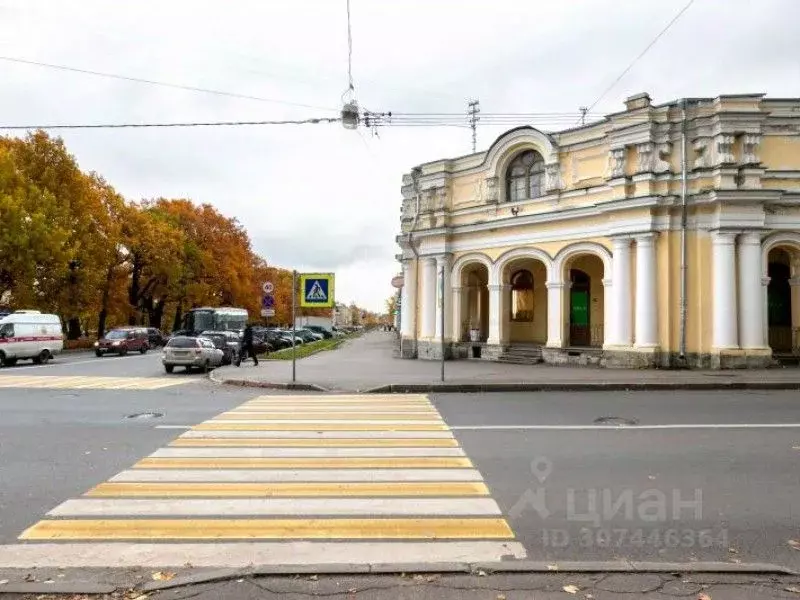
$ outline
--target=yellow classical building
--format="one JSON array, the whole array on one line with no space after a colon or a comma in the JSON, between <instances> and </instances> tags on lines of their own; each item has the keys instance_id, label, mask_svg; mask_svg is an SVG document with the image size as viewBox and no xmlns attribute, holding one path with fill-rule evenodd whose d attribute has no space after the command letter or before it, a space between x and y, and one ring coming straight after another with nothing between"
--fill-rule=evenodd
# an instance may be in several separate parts
<instances>
[{"instance_id":1,"label":"yellow classical building","mask_svg":"<svg viewBox=\"0 0 800 600\"><path fill-rule=\"evenodd\" d=\"M403 177L400 244L403 274L400 351L403 357L436 358L447 356L496 360L595 363L610 366L688 366L722 368L767 365L781 355L798 355L800 323L800 98L786 99L753 94L687 99L654 106L646 93L628 98L624 111L567 131L547 133L525 126L506 131L484 152L422 164Z\"/></svg>"}]
</instances>

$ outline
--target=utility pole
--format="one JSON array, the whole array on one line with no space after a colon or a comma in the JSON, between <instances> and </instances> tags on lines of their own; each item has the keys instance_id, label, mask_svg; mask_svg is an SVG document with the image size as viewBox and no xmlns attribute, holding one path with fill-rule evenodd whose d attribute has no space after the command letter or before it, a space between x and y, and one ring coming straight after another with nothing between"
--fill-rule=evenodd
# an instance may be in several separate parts
<instances>
[{"instance_id":1,"label":"utility pole","mask_svg":"<svg viewBox=\"0 0 800 600\"><path fill-rule=\"evenodd\" d=\"M585 125L585 123L586 115L588 111L588 107L580 107L579 109L581 113L581 125Z\"/></svg>"},{"instance_id":2,"label":"utility pole","mask_svg":"<svg viewBox=\"0 0 800 600\"><path fill-rule=\"evenodd\" d=\"M477 142L477 124L480 119L477 115L480 113L479 100L468 100L468 111L467 113L471 130L472 130L472 153L476 152Z\"/></svg>"}]
</instances>

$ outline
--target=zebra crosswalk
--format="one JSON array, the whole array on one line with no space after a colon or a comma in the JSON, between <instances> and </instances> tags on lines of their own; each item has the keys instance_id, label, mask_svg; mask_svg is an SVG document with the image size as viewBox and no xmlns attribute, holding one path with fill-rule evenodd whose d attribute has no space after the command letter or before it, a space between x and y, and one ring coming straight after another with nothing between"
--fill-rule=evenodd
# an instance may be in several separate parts
<instances>
[{"instance_id":1,"label":"zebra crosswalk","mask_svg":"<svg viewBox=\"0 0 800 600\"><path fill-rule=\"evenodd\" d=\"M35 376L1 375L0 380L0 388L43 389L67 389L74 390L78 389L95 390L155 390L184 384L197 380L186 378L154 377L119 377L97 376Z\"/></svg>"},{"instance_id":2,"label":"zebra crosswalk","mask_svg":"<svg viewBox=\"0 0 800 600\"><path fill-rule=\"evenodd\" d=\"M0 566L32 560L42 567L51 562L63 566L176 566L190 560L196 566L236 567L251 564L294 565L344 563L477 562L526 557L482 477L426 395L353 396L311 396L260 396L194 427L167 445L79 497L65 501L22 533L13 553L0 548Z\"/></svg>"}]
</instances>

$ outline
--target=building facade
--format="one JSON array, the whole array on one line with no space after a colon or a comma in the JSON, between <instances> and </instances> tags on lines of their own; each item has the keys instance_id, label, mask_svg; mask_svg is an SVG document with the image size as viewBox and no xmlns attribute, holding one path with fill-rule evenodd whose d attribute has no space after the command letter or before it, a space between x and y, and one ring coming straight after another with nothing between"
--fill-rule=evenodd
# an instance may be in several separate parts
<instances>
[{"instance_id":1,"label":"building facade","mask_svg":"<svg viewBox=\"0 0 800 600\"><path fill-rule=\"evenodd\" d=\"M780 354L798 354L800 323L800 99L772 99L759 94L687 99L654 106L646 93L628 98L624 110L595 123L549 134L530 127L515 128L502 135L484 152L422 164L403 176L400 245L403 274L400 351L405 358L439 359L442 355L496 360L521 349L550 363L585 362L614 366L687 366L720 368L768 366Z\"/></svg>"}]
</instances>

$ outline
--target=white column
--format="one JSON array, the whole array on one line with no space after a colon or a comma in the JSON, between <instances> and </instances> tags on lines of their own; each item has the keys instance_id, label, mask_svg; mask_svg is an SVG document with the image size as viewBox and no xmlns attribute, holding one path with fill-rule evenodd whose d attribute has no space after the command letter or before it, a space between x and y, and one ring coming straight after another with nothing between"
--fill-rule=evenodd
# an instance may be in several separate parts
<instances>
[{"instance_id":1,"label":"white column","mask_svg":"<svg viewBox=\"0 0 800 600\"><path fill-rule=\"evenodd\" d=\"M401 325L400 325L402 337L411 339L415 337L416 327L416 318L417 296L416 274L411 260L405 260L403 263L403 287L401 293Z\"/></svg>"},{"instance_id":2,"label":"white column","mask_svg":"<svg viewBox=\"0 0 800 600\"><path fill-rule=\"evenodd\" d=\"M630 292L631 288L630 273L630 238L613 238L611 314L610 330L607 336L608 345L621 346L630 346L632 341L631 328L631 303Z\"/></svg>"},{"instance_id":3,"label":"white column","mask_svg":"<svg viewBox=\"0 0 800 600\"><path fill-rule=\"evenodd\" d=\"M452 300L450 290L450 279L449 256L444 255L436 258L436 304L435 337L437 340L441 339L443 334L445 339L450 339L452 328ZM444 272L444 280L442 284L442 272ZM444 331L441 329L444 323Z\"/></svg>"},{"instance_id":4,"label":"white column","mask_svg":"<svg viewBox=\"0 0 800 600\"><path fill-rule=\"evenodd\" d=\"M612 280L606 277L602 279L603 291L604 314L603 325L603 344L604 346L609 339L609 335L611 330L611 326L613 309L612 299L613 289Z\"/></svg>"},{"instance_id":5,"label":"white column","mask_svg":"<svg viewBox=\"0 0 800 600\"><path fill-rule=\"evenodd\" d=\"M761 252L761 236L759 232L746 232L739 237L738 256L739 277L738 281L739 301L739 334L742 348L763 348L765 344L765 333L763 325L763 304Z\"/></svg>"},{"instance_id":6,"label":"white column","mask_svg":"<svg viewBox=\"0 0 800 600\"><path fill-rule=\"evenodd\" d=\"M656 268L655 236L652 232L636 236L636 291L635 314L635 348L653 348L658 346L658 310Z\"/></svg>"},{"instance_id":7,"label":"white column","mask_svg":"<svg viewBox=\"0 0 800 600\"><path fill-rule=\"evenodd\" d=\"M563 316L564 299L563 294L565 285L563 281L546 281L547 293L547 313L548 317L547 328L547 338L546 347L555 348L561 348L564 346L563 333L564 329Z\"/></svg>"},{"instance_id":8,"label":"white column","mask_svg":"<svg viewBox=\"0 0 800 600\"><path fill-rule=\"evenodd\" d=\"M492 345L501 345L501 329L503 321L504 301L504 288L508 286L494 284L488 286L489 292L489 328L487 344Z\"/></svg>"},{"instance_id":9,"label":"white column","mask_svg":"<svg viewBox=\"0 0 800 600\"><path fill-rule=\"evenodd\" d=\"M717 349L725 349L738 348L737 319L735 233L718 231L712 233L712 249L713 255L712 262L713 274L712 278L713 316L713 347Z\"/></svg>"},{"instance_id":10,"label":"white column","mask_svg":"<svg viewBox=\"0 0 800 600\"><path fill-rule=\"evenodd\" d=\"M423 339L430 339L434 337L436 328L437 281L436 258L426 258L421 260L422 268L422 292L419 296L420 305L421 325L420 337Z\"/></svg>"},{"instance_id":11,"label":"white column","mask_svg":"<svg viewBox=\"0 0 800 600\"><path fill-rule=\"evenodd\" d=\"M463 314L463 300L462 287L459 286L451 287L452 291L451 297L452 319L452 327L451 331L452 339L455 342L463 341L461 340L463 332L462 326Z\"/></svg>"}]
</instances>

